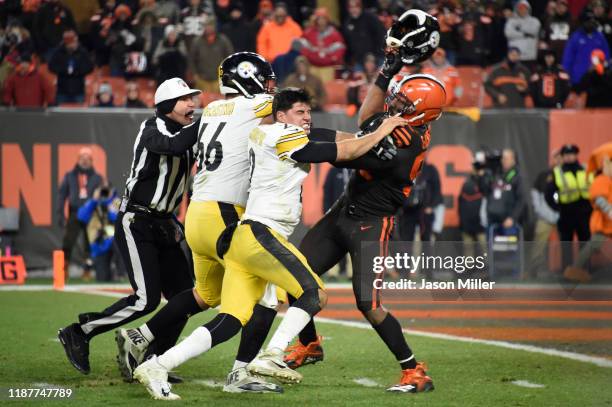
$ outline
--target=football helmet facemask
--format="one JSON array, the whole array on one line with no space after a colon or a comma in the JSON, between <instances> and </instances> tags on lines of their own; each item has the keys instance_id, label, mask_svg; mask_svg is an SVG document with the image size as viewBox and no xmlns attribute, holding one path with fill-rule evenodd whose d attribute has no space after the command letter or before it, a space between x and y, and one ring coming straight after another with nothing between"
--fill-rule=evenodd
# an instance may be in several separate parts
<instances>
[{"instance_id":1,"label":"football helmet facemask","mask_svg":"<svg viewBox=\"0 0 612 407\"><path fill-rule=\"evenodd\" d=\"M224 59L219 66L218 77L220 90L223 95L239 93L251 99L254 95L264 93L272 93L274 88L276 77L270 64L263 57L256 53L250 52L239 52L231 55Z\"/></svg>"},{"instance_id":2,"label":"football helmet facemask","mask_svg":"<svg viewBox=\"0 0 612 407\"><path fill-rule=\"evenodd\" d=\"M440 42L440 27L436 18L420 10L413 9L405 12L399 18L391 27L388 31L385 39L387 47L399 50L400 56L404 64L413 64L424 61L430 57L438 46Z\"/></svg>"},{"instance_id":3,"label":"football helmet facemask","mask_svg":"<svg viewBox=\"0 0 612 407\"><path fill-rule=\"evenodd\" d=\"M421 74L409 75L403 77L392 85L385 100L387 111L390 115L394 115L398 114L409 121L411 126L419 126L438 119L442 113L442 108L445 104L446 100L446 92L443 83L431 75Z\"/></svg>"}]
</instances>

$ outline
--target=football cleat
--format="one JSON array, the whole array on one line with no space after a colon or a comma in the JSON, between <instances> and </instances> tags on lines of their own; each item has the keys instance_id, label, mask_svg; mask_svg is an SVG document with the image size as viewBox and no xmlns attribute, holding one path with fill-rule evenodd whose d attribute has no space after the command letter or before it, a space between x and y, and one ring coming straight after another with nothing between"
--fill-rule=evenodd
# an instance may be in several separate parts
<instances>
[{"instance_id":1,"label":"football cleat","mask_svg":"<svg viewBox=\"0 0 612 407\"><path fill-rule=\"evenodd\" d=\"M58 331L58 338L63 347L68 358L72 365L79 371L84 374L90 374L89 353L89 341L82 331L80 327L77 323L75 323Z\"/></svg>"},{"instance_id":2,"label":"football cleat","mask_svg":"<svg viewBox=\"0 0 612 407\"><path fill-rule=\"evenodd\" d=\"M434 390L434 387L432 379L426 375L426 365L423 363L417 363L417 366L413 369L408 369L402 370L402 377L399 383L387 389L388 392L410 393L425 392Z\"/></svg>"},{"instance_id":3,"label":"football cleat","mask_svg":"<svg viewBox=\"0 0 612 407\"><path fill-rule=\"evenodd\" d=\"M168 381L168 372L158 361L155 355L138 366L133 372L133 377L145 386L150 395L155 399L160 400L179 400L180 396L171 392L171 385Z\"/></svg>"},{"instance_id":4,"label":"football cleat","mask_svg":"<svg viewBox=\"0 0 612 407\"><path fill-rule=\"evenodd\" d=\"M280 349L275 349L264 350L252 361L247 366L247 370L251 373L264 376L274 377L284 383L299 383L303 377L300 373L290 368L283 360L284 352Z\"/></svg>"},{"instance_id":5,"label":"football cleat","mask_svg":"<svg viewBox=\"0 0 612 407\"><path fill-rule=\"evenodd\" d=\"M302 366L319 362L324 360L324 354L322 346L322 337L318 336L316 341L312 342L305 346L298 339L295 345L290 346L285 350L288 354L284 357L284 361L291 369L296 369Z\"/></svg>"},{"instance_id":6,"label":"football cleat","mask_svg":"<svg viewBox=\"0 0 612 407\"><path fill-rule=\"evenodd\" d=\"M223 392L236 393L283 393L283 388L275 383L266 382L262 377L249 373L245 367L244 367L233 370L229 373L227 377L226 383L223 388Z\"/></svg>"},{"instance_id":7,"label":"football cleat","mask_svg":"<svg viewBox=\"0 0 612 407\"><path fill-rule=\"evenodd\" d=\"M142 335L138 329L120 329L115 332L115 338L118 349L117 361L120 372L125 381L129 382L133 381L133 371L144 359L148 344L147 339Z\"/></svg>"}]
</instances>

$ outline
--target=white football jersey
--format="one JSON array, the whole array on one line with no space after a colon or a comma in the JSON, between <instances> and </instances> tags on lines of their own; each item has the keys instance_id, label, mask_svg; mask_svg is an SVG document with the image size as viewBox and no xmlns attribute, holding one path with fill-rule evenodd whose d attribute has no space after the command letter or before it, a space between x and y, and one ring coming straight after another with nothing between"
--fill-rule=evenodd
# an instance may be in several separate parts
<instances>
[{"instance_id":1,"label":"white football jersey","mask_svg":"<svg viewBox=\"0 0 612 407\"><path fill-rule=\"evenodd\" d=\"M244 207L247 201L249 182L249 160L247 142L250 132L260 123L262 118L272 113L272 95L264 94L258 94L253 98L248 98L241 96L230 99L213 101L203 110L198 136L198 143L197 172L194 178L192 201L216 201L230 203Z\"/></svg>"},{"instance_id":2,"label":"white football jersey","mask_svg":"<svg viewBox=\"0 0 612 407\"><path fill-rule=\"evenodd\" d=\"M251 175L249 195L245 212L242 219L250 219L263 223L287 238L292 234L301 217L302 209L301 195L303 182L310 169L310 164L299 163L290 158L293 152L297 151L309 142L309 138L301 127L279 123L269 125L261 125L251 131L248 142Z\"/></svg>"}]
</instances>

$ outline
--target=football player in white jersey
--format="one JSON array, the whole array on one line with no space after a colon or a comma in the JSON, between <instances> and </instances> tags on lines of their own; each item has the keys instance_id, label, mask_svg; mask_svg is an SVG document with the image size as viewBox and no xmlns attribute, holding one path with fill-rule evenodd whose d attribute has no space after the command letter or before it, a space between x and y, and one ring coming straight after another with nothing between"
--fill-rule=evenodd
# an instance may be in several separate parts
<instances>
[{"instance_id":1,"label":"football player in white jersey","mask_svg":"<svg viewBox=\"0 0 612 407\"><path fill-rule=\"evenodd\" d=\"M210 102L203 111L199 126L197 147L198 151L197 172L194 179L193 192L186 216L186 238L192 253L196 280L195 287L178 295L149 321L138 329L118 330L116 336L119 351L118 362L123 376L131 380L134 367L144 359L149 344L170 326L208 308L219 306L224 272L224 262L216 253L216 243L219 236L228 225L236 223L244 212L247 200L249 183L249 159L247 147L249 133L264 120L272 122L271 117L273 96L269 92L275 78L270 64L257 54L248 52L240 52L227 57L219 66L219 86L226 99ZM242 354L252 354L250 347L260 347L265 339L264 335L259 342L245 340L241 342L236 361L223 390L230 392L283 392L281 387L249 374L245 367L252 357L245 359ZM275 287L269 286L258 307L264 308L258 312L264 315L245 327L245 336L259 338L263 336L249 334L249 330L269 329L274 319L277 296Z\"/></svg>"},{"instance_id":2,"label":"football player in white jersey","mask_svg":"<svg viewBox=\"0 0 612 407\"><path fill-rule=\"evenodd\" d=\"M301 218L301 188L310 168L310 163L352 160L366 153L397 127L408 124L405 119L394 117L386 119L379 128L369 135L359 138L352 134L322 129L311 129L310 98L304 90L289 88L275 94L273 108L275 124L262 124L252 131L249 138L249 148L251 185L245 212L239 223L227 228L217 243L218 256L225 259L225 272L222 289L220 313L211 321L198 328L186 339L160 356L155 356L142 363L134 372L134 377L144 384L151 395L157 399L175 399L179 396L171 392L167 380L167 373L186 361L233 337L250 318L254 307L262 296L269 282L279 286L296 298L264 352L248 365L252 373L276 377L283 382L300 382L301 374L289 368L283 361L284 349L306 324L327 303L321 280L312 271L303 255L287 240ZM335 142L318 142L317 138L329 140L329 132L335 133Z\"/></svg>"}]
</instances>

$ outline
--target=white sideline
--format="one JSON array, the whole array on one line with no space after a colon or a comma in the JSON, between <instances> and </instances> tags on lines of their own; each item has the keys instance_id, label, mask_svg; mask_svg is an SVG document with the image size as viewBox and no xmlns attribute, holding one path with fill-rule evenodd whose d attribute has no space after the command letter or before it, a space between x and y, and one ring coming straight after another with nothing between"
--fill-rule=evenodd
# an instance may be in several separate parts
<instances>
[{"instance_id":1,"label":"white sideline","mask_svg":"<svg viewBox=\"0 0 612 407\"><path fill-rule=\"evenodd\" d=\"M403 329L403 332L412 335L424 337L469 343L489 345L504 348L548 355L593 364L600 367L612 368L612 360L610 359L554 349L496 340L488 340L454 335L413 330ZM124 294L111 292L97 291L95 289L106 288L129 288L129 286L123 285L75 285L66 287L65 291L76 292L85 292L91 294L113 297L123 297ZM370 324L364 322L337 320L329 318L319 317L315 317L315 321L362 329L372 329ZM25 285L23 286L0 286L0 291L52 291L52 286L48 285ZM279 316L285 314L279 313Z\"/></svg>"},{"instance_id":2,"label":"white sideline","mask_svg":"<svg viewBox=\"0 0 612 407\"><path fill-rule=\"evenodd\" d=\"M525 380L515 380L511 382L511 383L518 386L528 388L543 388L547 386L541 384L535 383L530 382Z\"/></svg>"}]
</instances>

